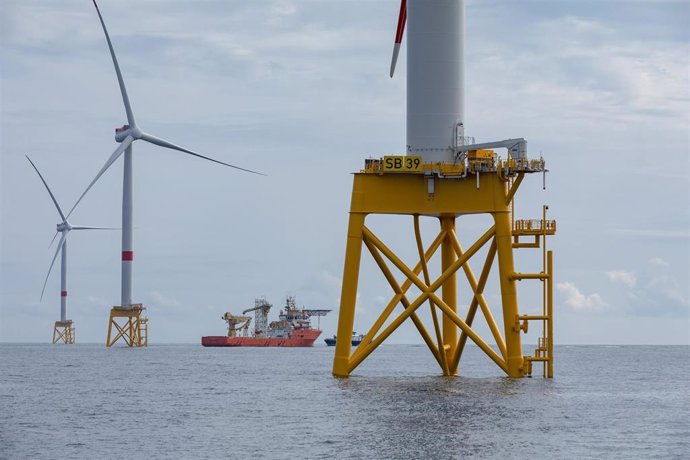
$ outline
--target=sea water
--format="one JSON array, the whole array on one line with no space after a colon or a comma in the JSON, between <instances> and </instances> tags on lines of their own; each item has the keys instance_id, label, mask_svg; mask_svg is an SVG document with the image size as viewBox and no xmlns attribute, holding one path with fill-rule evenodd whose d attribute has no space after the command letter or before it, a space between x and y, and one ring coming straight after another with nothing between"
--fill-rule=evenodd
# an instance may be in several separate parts
<instances>
[{"instance_id":1,"label":"sea water","mask_svg":"<svg viewBox=\"0 0 690 460\"><path fill-rule=\"evenodd\" d=\"M152 345L145 349L106 348L101 344L79 344L71 346L0 344L0 458L19 459L62 458L195 458L420 458L690 458L690 346L556 346L555 379L542 379L540 366L535 365L534 379L507 379L479 349L469 346L461 364L461 377L445 379L425 346L383 345L347 379L333 378L330 373L334 349L322 345L309 348L204 348L198 345Z\"/></svg>"}]
</instances>

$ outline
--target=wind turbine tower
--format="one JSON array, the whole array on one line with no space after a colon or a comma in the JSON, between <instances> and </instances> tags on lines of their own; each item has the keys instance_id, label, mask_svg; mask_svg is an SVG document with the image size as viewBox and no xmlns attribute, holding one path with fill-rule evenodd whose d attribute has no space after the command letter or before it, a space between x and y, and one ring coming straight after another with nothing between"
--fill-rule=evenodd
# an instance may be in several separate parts
<instances>
[{"instance_id":1,"label":"wind turbine tower","mask_svg":"<svg viewBox=\"0 0 690 460\"><path fill-rule=\"evenodd\" d=\"M57 231L53 241L54 241L57 234L61 234L55 253L48 270L41 294L41 300L42 300L51 271L58 255L61 254L61 281L60 304L60 320L55 322L53 334L53 344L59 343L70 344L75 344L75 330L73 321L67 318L67 298L68 294L67 285L67 238L70 231L75 230L98 230L113 229L108 227L72 226L68 221L47 183L36 166L27 155L27 159L38 175L49 194L62 220L57 225Z\"/></svg>"},{"instance_id":2,"label":"wind turbine tower","mask_svg":"<svg viewBox=\"0 0 690 460\"><path fill-rule=\"evenodd\" d=\"M351 337L355 318L361 254L364 245L392 289L392 297L353 354L350 340L337 340L333 368L333 375L346 377L403 323L409 319L413 322L445 376L458 375L459 364L467 339L472 340L506 375L516 378L531 375L533 362L543 362L543 377L553 376L553 275L552 252L546 250L546 236L555 234L556 222L546 219L546 205L539 220L514 220L514 196L526 175L547 173L544 158L528 158L526 141L522 138L480 143L465 135L464 89L464 37L465 9L463 0L402 0L390 72L393 78L406 24L408 28L407 45L407 153L365 160L364 169L354 175L337 336L343 338ZM376 214L410 216L418 258L413 264L407 264L364 224L367 216ZM467 248L461 247L456 230L457 217L486 213L494 223L482 236ZM530 279L542 282L542 309L534 314L522 314L518 308L517 281ZM484 295L484 289L496 258L498 263L502 325L496 321ZM542 252L542 271L523 274L515 270L514 249L540 248ZM542 330L534 356L523 355L521 337L532 320L541 323ZM438 220L439 232L428 247L424 247L420 229L420 217ZM457 273L462 270L469 285L466 311L459 311ZM475 276L469 262L484 247L488 247L479 278ZM482 338L473 325L480 311L491 333L490 342ZM433 330L428 331L417 312L427 302ZM439 277L431 278L429 261L440 251ZM416 298L408 297L408 290L414 286L419 293ZM405 276L399 282L391 268ZM534 237L534 241L521 241L521 237ZM402 308L398 315L392 315L398 305ZM488 344L494 341L497 351Z\"/></svg>"},{"instance_id":3,"label":"wind turbine tower","mask_svg":"<svg viewBox=\"0 0 690 460\"><path fill-rule=\"evenodd\" d=\"M129 346L146 346L146 341L148 319L142 316L144 306L140 303L133 303L132 287L134 255L133 234L133 143L140 140L165 148L178 151L232 168L254 174L263 174L214 159L184 148L166 140L144 132L136 122L113 46L104 21L98 6L94 0L94 4L104 33L117 78L126 114L127 124L115 130L115 141L120 144L111 155L98 173L74 205L73 210L89 190L115 161L124 153L123 184L122 221L121 301L119 306L115 306L111 309L108 333L105 345L109 347L121 339Z\"/></svg>"}]
</instances>

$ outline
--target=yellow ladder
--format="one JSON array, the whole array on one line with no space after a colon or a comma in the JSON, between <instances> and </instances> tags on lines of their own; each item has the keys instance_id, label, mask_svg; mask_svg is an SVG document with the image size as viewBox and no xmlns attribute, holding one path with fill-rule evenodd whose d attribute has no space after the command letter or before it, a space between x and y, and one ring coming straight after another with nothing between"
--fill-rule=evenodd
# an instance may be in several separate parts
<instances>
[{"instance_id":1,"label":"yellow ladder","mask_svg":"<svg viewBox=\"0 0 690 460\"><path fill-rule=\"evenodd\" d=\"M543 253L543 265L541 273L514 273L512 277L517 280L530 279L540 280L543 284L542 315L517 315L515 319L514 330L528 333L528 321L542 321L542 332L535 349L534 356L524 356L526 375L532 376L532 362L543 362L543 377L548 378L553 378L553 251L547 250L546 243L546 235L554 235L556 231L556 221L546 219L546 211L548 207L544 205L542 220L513 220L513 248L541 248ZM534 242L528 243L520 242L520 236L534 236Z\"/></svg>"},{"instance_id":2,"label":"yellow ladder","mask_svg":"<svg viewBox=\"0 0 690 460\"><path fill-rule=\"evenodd\" d=\"M144 346L145 348L148 344L148 319L149 318L145 317L140 320L140 341L141 345L139 346Z\"/></svg>"}]
</instances>

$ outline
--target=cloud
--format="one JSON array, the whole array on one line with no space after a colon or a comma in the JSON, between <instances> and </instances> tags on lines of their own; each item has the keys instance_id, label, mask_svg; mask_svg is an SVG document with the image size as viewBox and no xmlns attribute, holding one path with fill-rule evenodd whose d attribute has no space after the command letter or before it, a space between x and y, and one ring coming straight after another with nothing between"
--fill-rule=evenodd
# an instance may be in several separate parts
<instances>
[{"instance_id":1,"label":"cloud","mask_svg":"<svg viewBox=\"0 0 690 460\"><path fill-rule=\"evenodd\" d=\"M522 113L543 120L553 115L553 120L571 127L586 122L588 130L605 123L612 128L626 129L620 124L639 123L647 125L665 120L675 129L684 130L688 123L687 46L668 39L661 47L658 42L628 36L629 28L622 26L611 26L599 20L581 18L573 16L561 16L540 21L534 24L535 34L521 34L509 44L500 38L486 39L468 52L475 68L474 74L481 72L490 77L472 83L473 87L468 103L473 105L475 96L485 106L487 101L496 103L520 100ZM538 76L529 71L534 68L539 68ZM515 84L516 79L522 81L520 85ZM512 53L513 59L504 58Z\"/></svg>"},{"instance_id":2,"label":"cloud","mask_svg":"<svg viewBox=\"0 0 690 460\"><path fill-rule=\"evenodd\" d=\"M640 316L682 316L687 315L690 304L687 285L679 282L676 276L676 271L670 269L670 264L660 257L654 257L648 260L648 265L641 268L641 274L639 283L635 273L623 270L614 270L605 273L610 280L624 286L625 292L616 294L616 303L615 307L628 313Z\"/></svg>"},{"instance_id":3,"label":"cloud","mask_svg":"<svg viewBox=\"0 0 690 460\"><path fill-rule=\"evenodd\" d=\"M636 276L633 272L629 272L622 270L614 270L610 271L607 271L606 274L610 281L619 282L631 288L635 287L637 280Z\"/></svg>"},{"instance_id":4,"label":"cloud","mask_svg":"<svg viewBox=\"0 0 690 460\"><path fill-rule=\"evenodd\" d=\"M688 297L688 290L687 286L683 289L677 279L670 274L666 273L661 273L651 277L645 287L645 292L652 297L653 305L662 311L679 309L687 312L687 308L690 304Z\"/></svg>"},{"instance_id":5,"label":"cloud","mask_svg":"<svg viewBox=\"0 0 690 460\"><path fill-rule=\"evenodd\" d=\"M648 264L663 267L668 267L669 263L663 259L658 257L653 257L648 260Z\"/></svg>"},{"instance_id":6,"label":"cloud","mask_svg":"<svg viewBox=\"0 0 690 460\"><path fill-rule=\"evenodd\" d=\"M584 295L572 282L565 282L561 283L557 283L556 288L566 296L565 304L578 311L595 310L601 309L607 305L599 294L595 293L590 295Z\"/></svg>"}]
</instances>

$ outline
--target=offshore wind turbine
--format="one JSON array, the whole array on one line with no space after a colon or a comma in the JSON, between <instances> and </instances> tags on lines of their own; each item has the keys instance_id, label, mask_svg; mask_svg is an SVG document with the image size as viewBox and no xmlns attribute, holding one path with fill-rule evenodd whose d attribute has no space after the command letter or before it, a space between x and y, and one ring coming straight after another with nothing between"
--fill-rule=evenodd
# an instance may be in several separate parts
<instances>
[{"instance_id":1,"label":"offshore wind turbine","mask_svg":"<svg viewBox=\"0 0 690 460\"><path fill-rule=\"evenodd\" d=\"M134 256L133 245L133 179L132 175L133 165L132 146L135 141L142 140L155 145L178 151L236 169L250 173L264 175L264 174L220 161L181 147L171 142L144 132L136 122L113 46L104 21L95 0L93 2L103 29L115 70L127 118L127 124L115 129L115 140L120 144L111 155L101 169L76 202L70 213L77 206L84 196L102 175L120 156L124 154L122 221L122 252L121 303L119 308L111 310L111 318L107 346L111 345L121 337L125 339L129 346L146 344L138 329L141 309L141 304L133 304L132 295L132 272ZM114 317L121 317L128 318L128 325L123 330L114 321ZM113 325L117 328L119 332L111 344L110 335Z\"/></svg>"},{"instance_id":2,"label":"offshore wind turbine","mask_svg":"<svg viewBox=\"0 0 690 460\"><path fill-rule=\"evenodd\" d=\"M464 86L465 0L401 0L389 75L393 76L407 22L406 153L366 159L362 170L354 174L346 244L337 337L351 338L356 314L362 254L366 248L391 287L392 297L353 353L350 339L337 341L332 373L340 377L347 377L406 321L412 321L446 376L458 376L461 357L470 339L510 378L532 376L533 363L543 363L543 377L553 378L553 252L547 250L546 236L556 234L556 221L546 219L546 205L542 209L542 219L515 219L515 196L526 174L547 173L544 158L528 158L525 138L516 138L478 143L465 134ZM390 247L365 224L371 215L394 215L411 217L419 260L415 265L407 265ZM493 219L493 225L465 250L459 242L456 221L459 217L483 215ZM542 314L520 314L517 284L520 280L537 280L542 283ZM503 332L499 328L484 293L492 269L497 264ZM543 269L535 274L517 271L514 253L528 248L541 249ZM527 333L530 320L542 323L542 334L532 357L523 353L521 333ZM439 220L439 232L429 247L425 247L420 229L420 217ZM465 314L460 308L467 303L458 287L458 275L462 271L470 284L469 305ZM488 246L480 276L476 278L470 264L483 246ZM416 311L428 302L434 333L428 331ZM473 326L480 314L493 335L487 343ZM435 280L429 273L429 262L441 259ZM494 149L507 149L507 156L503 160ZM412 285L418 290L413 297L405 293ZM399 304L405 310L398 315L392 315ZM518 107L513 116L520 116Z\"/></svg>"},{"instance_id":3,"label":"offshore wind turbine","mask_svg":"<svg viewBox=\"0 0 690 460\"><path fill-rule=\"evenodd\" d=\"M43 298L48 280L53 267L59 253L61 253L61 271L60 320L55 323L53 338L53 343L61 341L67 344L73 344L75 339L74 332L73 321L67 319L67 297L68 293L67 288L67 239L68 235L71 230L92 230L113 229L106 227L76 226L71 225L67 220L55 197L44 178L34 163L27 155L26 157L40 178L49 194L62 220L57 225L57 234L62 234L46 276L41 293L41 300Z\"/></svg>"}]
</instances>

